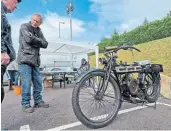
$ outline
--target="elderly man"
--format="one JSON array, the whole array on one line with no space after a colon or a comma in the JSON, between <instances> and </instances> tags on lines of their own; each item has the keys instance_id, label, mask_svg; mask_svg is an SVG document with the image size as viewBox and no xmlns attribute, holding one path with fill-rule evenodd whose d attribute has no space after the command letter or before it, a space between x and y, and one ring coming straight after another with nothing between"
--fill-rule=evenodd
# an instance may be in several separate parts
<instances>
[{"instance_id":1,"label":"elderly man","mask_svg":"<svg viewBox=\"0 0 171 131\"><path fill-rule=\"evenodd\" d=\"M20 0L1 0L1 104L4 98L4 96L5 92L4 94L3 81L3 77L6 70L7 65L15 59L16 55L15 51L13 47L11 36L11 27L9 23L8 22L6 15L8 13L12 13L17 6L18 3L22 1Z\"/></svg>"},{"instance_id":2,"label":"elderly man","mask_svg":"<svg viewBox=\"0 0 171 131\"><path fill-rule=\"evenodd\" d=\"M39 27L42 23L42 18L40 14L33 14L29 23L25 23L21 25L20 32L19 41L20 45L19 46L18 57L19 71L21 79L22 93L22 100L21 102L23 111L30 113L34 112L34 108L35 107L49 108L49 104L46 104L42 99L41 93L42 89L42 77L41 77L39 68L40 64L40 48L47 48L48 43L44 37L42 32L40 28ZM33 91L34 107L30 107L32 106L30 104L31 96L31 81L33 84Z\"/></svg>"}]
</instances>

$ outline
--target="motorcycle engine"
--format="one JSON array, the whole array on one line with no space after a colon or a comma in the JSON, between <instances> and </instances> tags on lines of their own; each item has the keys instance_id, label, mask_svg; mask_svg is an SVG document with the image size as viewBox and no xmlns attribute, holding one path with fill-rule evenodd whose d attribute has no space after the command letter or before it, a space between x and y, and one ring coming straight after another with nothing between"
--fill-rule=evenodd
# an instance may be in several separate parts
<instances>
[{"instance_id":1,"label":"motorcycle engine","mask_svg":"<svg viewBox=\"0 0 171 131\"><path fill-rule=\"evenodd\" d=\"M139 90L139 84L137 80L135 79L131 79L128 84L129 90L132 96L133 95L137 95Z\"/></svg>"}]
</instances>

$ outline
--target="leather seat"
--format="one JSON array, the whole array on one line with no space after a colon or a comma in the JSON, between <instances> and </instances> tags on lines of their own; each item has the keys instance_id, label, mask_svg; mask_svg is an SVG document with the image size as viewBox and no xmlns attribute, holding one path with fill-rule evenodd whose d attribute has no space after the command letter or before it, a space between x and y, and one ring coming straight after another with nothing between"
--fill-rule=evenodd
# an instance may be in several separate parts
<instances>
[{"instance_id":1,"label":"leather seat","mask_svg":"<svg viewBox=\"0 0 171 131\"><path fill-rule=\"evenodd\" d=\"M142 61L137 61L133 62L135 63L142 66L147 65L148 65L152 62L149 60L144 60Z\"/></svg>"}]
</instances>

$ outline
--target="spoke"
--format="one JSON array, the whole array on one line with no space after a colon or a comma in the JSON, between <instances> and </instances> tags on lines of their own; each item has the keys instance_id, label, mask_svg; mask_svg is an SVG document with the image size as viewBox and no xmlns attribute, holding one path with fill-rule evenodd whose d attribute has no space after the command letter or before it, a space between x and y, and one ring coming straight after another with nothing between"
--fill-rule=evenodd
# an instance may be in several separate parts
<instances>
[{"instance_id":1,"label":"spoke","mask_svg":"<svg viewBox=\"0 0 171 131\"><path fill-rule=\"evenodd\" d=\"M86 111L89 111L91 108L86 108L86 110L84 110L84 114L86 113ZM94 103L94 99L93 102L90 104L90 106ZM89 109L87 110L87 109Z\"/></svg>"},{"instance_id":2,"label":"spoke","mask_svg":"<svg viewBox=\"0 0 171 131\"><path fill-rule=\"evenodd\" d=\"M92 87L95 93L97 93L97 91L95 89L96 86L95 85L94 78L93 81L93 85L95 86Z\"/></svg>"},{"instance_id":3,"label":"spoke","mask_svg":"<svg viewBox=\"0 0 171 131\"><path fill-rule=\"evenodd\" d=\"M102 100L103 106L104 104L105 109L107 109L107 111L110 111L111 109L108 103L107 106L104 101L105 100Z\"/></svg>"},{"instance_id":4,"label":"spoke","mask_svg":"<svg viewBox=\"0 0 171 131\"><path fill-rule=\"evenodd\" d=\"M85 104L84 102L85 106L82 107L90 106L88 105L90 104ZM92 103L89 105L93 105L91 104L95 101L94 100L90 102ZM83 109L84 109L84 108L83 107ZM86 107L86 109L87 109L87 108Z\"/></svg>"},{"instance_id":5,"label":"spoke","mask_svg":"<svg viewBox=\"0 0 171 131\"><path fill-rule=\"evenodd\" d=\"M104 98L103 102L108 103L108 105L112 107L113 108L114 103L109 102L109 101Z\"/></svg>"},{"instance_id":6,"label":"spoke","mask_svg":"<svg viewBox=\"0 0 171 131\"><path fill-rule=\"evenodd\" d=\"M97 101L95 101L96 109L97 107Z\"/></svg>"},{"instance_id":7,"label":"spoke","mask_svg":"<svg viewBox=\"0 0 171 131\"><path fill-rule=\"evenodd\" d=\"M106 109L106 107L102 101L101 104L102 102L102 106L103 104L105 108L104 107L105 114L107 114Z\"/></svg>"},{"instance_id":8,"label":"spoke","mask_svg":"<svg viewBox=\"0 0 171 131\"><path fill-rule=\"evenodd\" d=\"M95 94L97 92L94 87L96 86L93 86L94 84L91 86L90 87L94 90ZM90 79L91 85L92 83ZM93 83L94 83L94 82L93 81Z\"/></svg>"},{"instance_id":9,"label":"spoke","mask_svg":"<svg viewBox=\"0 0 171 131\"><path fill-rule=\"evenodd\" d=\"M79 102L84 102L85 103L90 100L92 100L92 98L87 98L87 100L83 99L86 101L80 101L80 100L79 98Z\"/></svg>"},{"instance_id":10,"label":"spoke","mask_svg":"<svg viewBox=\"0 0 171 131\"><path fill-rule=\"evenodd\" d=\"M94 96L90 91L86 89L82 89L85 91L86 90L86 93L91 94L93 96Z\"/></svg>"},{"instance_id":11,"label":"spoke","mask_svg":"<svg viewBox=\"0 0 171 131\"><path fill-rule=\"evenodd\" d=\"M109 112L111 110L110 106L106 106L105 102L102 100L102 104L103 104L105 108L105 112L107 110L106 114L108 114L108 110ZM108 109L108 107L109 107L109 108Z\"/></svg>"},{"instance_id":12,"label":"spoke","mask_svg":"<svg viewBox=\"0 0 171 131\"><path fill-rule=\"evenodd\" d=\"M88 92L84 93L86 94L81 93L80 95L86 95L90 93Z\"/></svg>"},{"instance_id":13,"label":"spoke","mask_svg":"<svg viewBox=\"0 0 171 131\"><path fill-rule=\"evenodd\" d=\"M98 107L98 111L100 111L100 104L99 103L101 102L99 101L98 100L99 109Z\"/></svg>"},{"instance_id":14,"label":"spoke","mask_svg":"<svg viewBox=\"0 0 171 131\"><path fill-rule=\"evenodd\" d=\"M104 94L105 97L114 98L115 100L115 97Z\"/></svg>"},{"instance_id":15,"label":"spoke","mask_svg":"<svg viewBox=\"0 0 171 131\"><path fill-rule=\"evenodd\" d=\"M103 101L106 102L107 102L111 105L113 105L113 102L115 101L111 100L106 100L105 97Z\"/></svg>"},{"instance_id":16,"label":"spoke","mask_svg":"<svg viewBox=\"0 0 171 131\"><path fill-rule=\"evenodd\" d=\"M96 80L93 81L95 81L95 86L96 84L95 88L96 86L98 91L99 87ZM96 78L94 79L99 79L97 78Z\"/></svg>"},{"instance_id":17,"label":"spoke","mask_svg":"<svg viewBox=\"0 0 171 131\"><path fill-rule=\"evenodd\" d=\"M90 114L90 119L91 117L94 109L94 105L92 111Z\"/></svg>"}]
</instances>

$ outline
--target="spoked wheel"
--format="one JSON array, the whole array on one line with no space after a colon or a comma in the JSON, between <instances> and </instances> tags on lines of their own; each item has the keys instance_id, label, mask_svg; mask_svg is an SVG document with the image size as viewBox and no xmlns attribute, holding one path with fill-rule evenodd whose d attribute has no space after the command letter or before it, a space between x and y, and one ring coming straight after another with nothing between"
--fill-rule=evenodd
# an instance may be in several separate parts
<instances>
[{"instance_id":1,"label":"spoked wheel","mask_svg":"<svg viewBox=\"0 0 171 131\"><path fill-rule=\"evenodd\" d=\"M104 78L105 75L104 72L93 72L88 75L87 75L81 80L79 84L76 85L73 91L72 98L72 104L74 112L78 119L86 126L94 129L104 127L111 123L113 121L117 114L121 103L120 99L121 97L120 90L117 83L116 82L112 77L109 78L109 82L106 90L104 94L103 95L102 90L100 91L97 89L104 84L101 84L105 81Z\"/></svg>"},{"instance_id":2,"label":"spoked wheel","mask_svg":"<svg viewBox=\"0 0 171 131\"><path fill-rule=\"evenodd\" d=\"M146 99L149 100L147 101L151 103L156 102L160 94L160 87L161 89L160 80L159 78L153 78L155 77L149 74L147 76L146 74L145 80L145 84L146 88L147 88L145 92L146 96Z\"/></svg>"}]
</instances>

